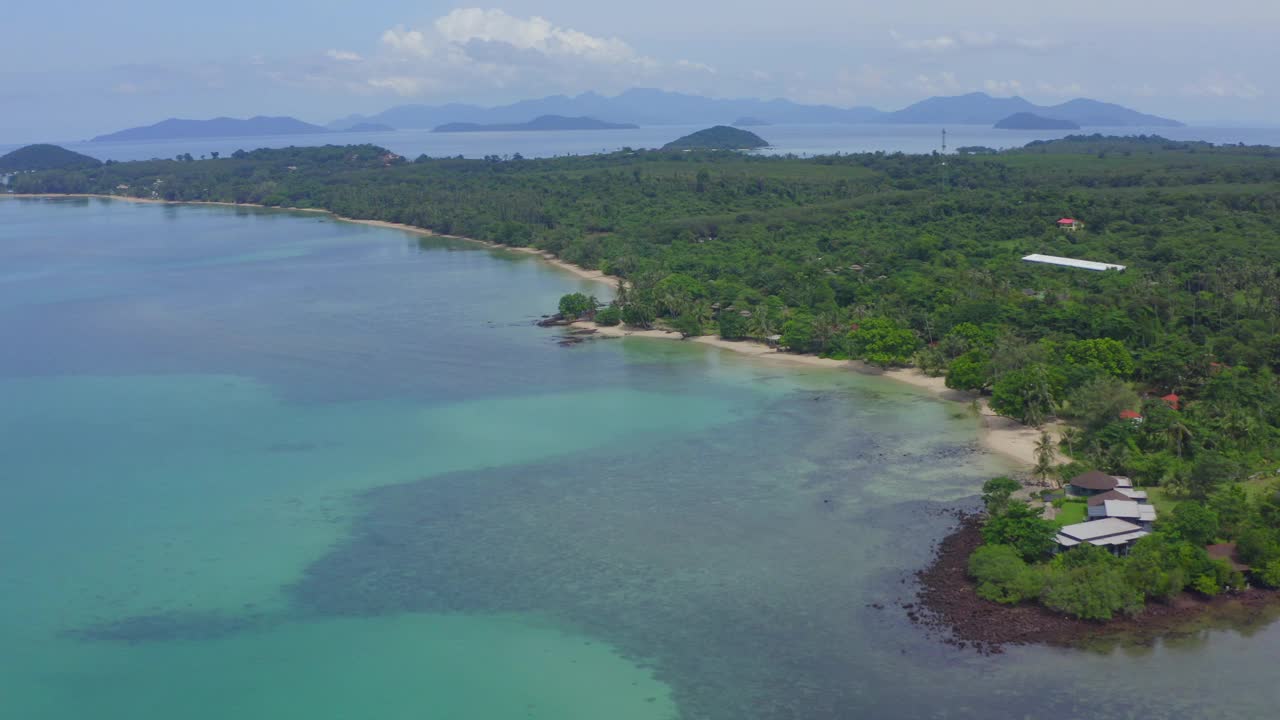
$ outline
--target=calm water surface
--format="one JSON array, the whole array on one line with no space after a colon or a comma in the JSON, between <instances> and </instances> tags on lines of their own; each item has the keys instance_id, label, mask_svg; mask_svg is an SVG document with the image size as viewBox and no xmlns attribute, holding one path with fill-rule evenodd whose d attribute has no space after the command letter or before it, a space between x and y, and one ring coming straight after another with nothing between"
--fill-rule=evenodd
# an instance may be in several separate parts
<instances>
[{"instance_id":1,"label":"calm water surface","mask_svg":"<svg viewBox=\"0 0 1280 720\"><path fill-rule=\"evenodd\" d=\"M875 379L816 369L786 369L696 345L628 339L559 348L552 333L529 324L564 292L601 289L522 256L299 214L242 209L0 199L0 717L62 720L516 718L629 720L896 717L1265 717L1277 706L1278 627L1205 628L1147 647L1087 651L1023 648L992 658L954 650L909 624L895 605L949 522L942 508L972 502L975 487L1002 465L975 448L975 423L957 408Z\"/></svg>"},{"instance_id":2,"label":"calm water surface","mask_svg":"<svg viewBox=\"0 0 1280 720\"><path fill-rule=\"evenodd\" d=\"M379 145L412 159L424 154L434 157L508 155L518 153L531 158L611 152L625 148L656 148L706 126L648 126L630 130L517 132L433 133L429 130L404 130L374 133L328 133L311 135L171 140L136 142L63 142L62 146L101 159L123 161L173 157L184 152L198 156L216 151L226 156L239 149L368 143ZM750 128L773 145L761 153L808 155L871 152L929 153L940 149L942 125L831 124L780 125ZM1254 128L1184 127L1180 128L1094 127L1073 131L1011 131L976 125L947 125L948 149L976 145L1001 149L1022 146L1034 140L1054 139L1080 133L1116 135L1154 134L1177 140L1196 140L1216 143L1280 146L1280 128ZM19 146L0 144L0 154Z\"/></svg>"}]
</instances>

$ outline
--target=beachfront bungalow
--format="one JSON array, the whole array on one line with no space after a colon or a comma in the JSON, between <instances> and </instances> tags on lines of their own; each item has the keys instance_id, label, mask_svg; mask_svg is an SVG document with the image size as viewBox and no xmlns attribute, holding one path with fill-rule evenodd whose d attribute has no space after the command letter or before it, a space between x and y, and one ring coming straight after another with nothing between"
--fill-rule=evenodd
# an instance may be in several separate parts
<instances>
[{"instance_id":1,"label":"beachfront bungalow","mask_svg":"<svg viewBox=\"0 0 1280 720\"><path fill-rule=\"evenodd\" d=\"M1127 268L1122 265L1040 254L1036 253L1023 257L1023 261L1027 262L1094 271L1106 271L1110 270L1123 271Z\"/></svg>"},{"instance_id":2,"label":"beachfront bungalow","mask_svg":"<svg viewBox=\"0 0 1280 720\"><path fill-rule=\"evenodd\" d=\"M1083 543L1105 548L1117 555L1123 555L1128 553L1133 543L1151 533L1137 524L1117 518L1106 518L1065 526L1060 529L1055 539L1060 549L1065 550L1075 547Z\"/></svg>"},{"instance_id":3,"label":"beachfront bungalow","mask_svg":"<svg viewBox=\"0 0 1280 720\"><path fill-rule=\"evenodd\" d=\"M1063 218L1057 221L1057 228L1069 231L1075 231L1083 227L1083 224L1079 221L1073 218Z\"/></svg>"}]
</instances>

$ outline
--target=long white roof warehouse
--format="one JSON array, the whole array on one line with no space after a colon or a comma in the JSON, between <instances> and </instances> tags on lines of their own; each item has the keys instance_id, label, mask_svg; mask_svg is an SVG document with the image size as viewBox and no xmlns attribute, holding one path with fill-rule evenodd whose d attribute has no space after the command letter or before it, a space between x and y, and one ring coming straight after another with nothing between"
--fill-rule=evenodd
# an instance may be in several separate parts
<instances>
[{"instance_id":1,"label":"long white roof warehouse","mask_svg":"<svg viewBox=\"0 0 1280 720\"><path fill-rule=\"evenodd\" d=\"M1024 261L1045 264L1097 271L1115 270L1124 271L1127 266L1121 265L1039 254L1032 254L1022 258Z\"/></svg>"}]
</instances>

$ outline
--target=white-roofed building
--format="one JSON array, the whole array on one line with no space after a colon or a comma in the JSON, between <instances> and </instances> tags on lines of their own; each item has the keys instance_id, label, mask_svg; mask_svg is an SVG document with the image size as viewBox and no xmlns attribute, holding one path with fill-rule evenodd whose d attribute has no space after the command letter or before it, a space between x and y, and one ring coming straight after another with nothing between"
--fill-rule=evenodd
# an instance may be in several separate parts
<instances>
[{"instance_id":1,"label":"white-roofed building","mask_svg":"<svg viewBox=\"0 0 1280 720\"><path fill-rule=\"evenodd\" d=\"M1149 530L1156 519L1156 510L1154 506L1132 500L1107 499L1097 505L1089 505L1087 512L1090 520L1099 520L1105 518L1116 518L1141 525L1144 530Z\"/></svg>"},{"instance_id":2,"label":"white-roofed building","mask_svg":"<svg viewBox=\"0 0 1280 720\"><path fill-rule=\"evenodd\" d=\"M1117 487L1115 491L1133 500L1144 503L1148 501L1148 495L1146 491L1139 490L1135 490L1131 488Z\"/></svg>"},{"instance_id":3,"label":"white-roofed building","mask_svg":"<svg viewBox=\"0 0 1280 720\"><path fill-rule=\"evenodd\" d=\"M1103 519L1065 526L1059 530L1056 540L1059 546L1065 549L1069 549L1083 543L1106 548L1117 554L1126 554L1133 543L1150 533L1137 524L1118 518Z\"/></svg>"},{"instance_id":4,"label":"white-roofed building","mask_svg":"<svg viewBox=\"0 0 1280 720\"><path fill-rule=\"evenodd\" d=\"M1124 271L1127 266L1116 264L1099 262L1086 260L1039 254L1032 254L1022 258L1022 260L1028 262L1095 271L1105 271L1109 270Z\"/></svg>"}]
</instances>

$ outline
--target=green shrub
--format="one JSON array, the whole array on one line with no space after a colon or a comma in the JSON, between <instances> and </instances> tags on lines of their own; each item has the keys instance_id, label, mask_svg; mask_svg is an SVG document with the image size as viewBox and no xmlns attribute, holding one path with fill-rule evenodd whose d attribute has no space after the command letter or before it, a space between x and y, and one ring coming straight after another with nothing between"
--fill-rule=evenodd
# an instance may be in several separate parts
<instances>
[{"instance_id":1,"label":"green shrub","mask_svg":"<svg viewBox=\"0 0 1280 720\"><path fill-rule=\"evenodd\" d=\"M1142 594L1127 581L1119 564L1105 565L1090 564L1071 568L1052 567L1046 572L1041 601L1046 607L1084 619L1095 620L1111 620L1117 613L1136 614L1143 608Z\"/></svg>"},{"instance_id":2,"label":"green shrub","mask_svg":"<svg viewBox=\"0 0 1280 720\"><path fill-rule=\"evenodd\" d=\"M1267 587L1274 588L1280 588L1280 560L1275 560L1268 563L1259 570L1255 572L1255 577L1259 583Z\"/></svg>"},{"instance_id":3,"label":"green shrub","mask_svg":"<svg viewBox=\"0 0 1280 720\"><path fill-rule=\"evenodd\" d=\"M1037 568L1028 565L1014 548L1004 545L982 545L969 557L968 571L977 583L977 594L985 599L1001 603L1011 604L1035 597L1040 593L1041 575Z\"/></svg>"},{"instance_id":4,"label":"green shrub","mask_svg":"<svg viewBox=\"0 0 1280 720\"><path fill-rule=\"evenodd\" d=\"M1192 589L1204 595L1211 597L1218 595L1222 591L1222 587L1214 577L1209 575L1202 575L1195 578L1191 585Z\"/></svg>"},{"instance_id":5,"label":"green shrub","mask_svg":"<svg viewBox=\"0 0 1280 720\"><path fill-rule=\"evenodd\" d=\"M562 296L559 302L559 312L567 319L575 319L595 310L597 303L596 298L588 296L582 293L573 293Z\"/></svg>"},{"instance_id":6,"label":"green shrub","mask_svg":"<svg viewBox=\"0 0 1280 720\"><path fill-rule=\"evenodd\" d=\"M598 311L595 317L595 322L600 325L605 326L615 326L621 323L622 315L622 310L616 305L611 305Z\"/></svg>"},{"instance_id":7,"label":"green shrub","mask_svg":"<svg viewBox=\"0 0 1280 720\"><path fill-rule=\"evenodd\" d=\"M1047 557L1052 551L1055 545L1056 527L1039 516L1038 512L1030 508L1026 503L1014 501L1009 503L1003 514L990 518L983 527L981 532L984 540L987 544L1009 545L1016 549L1022 558L1027 561L1034 561Z\"/></svg>"}]
</instances>

